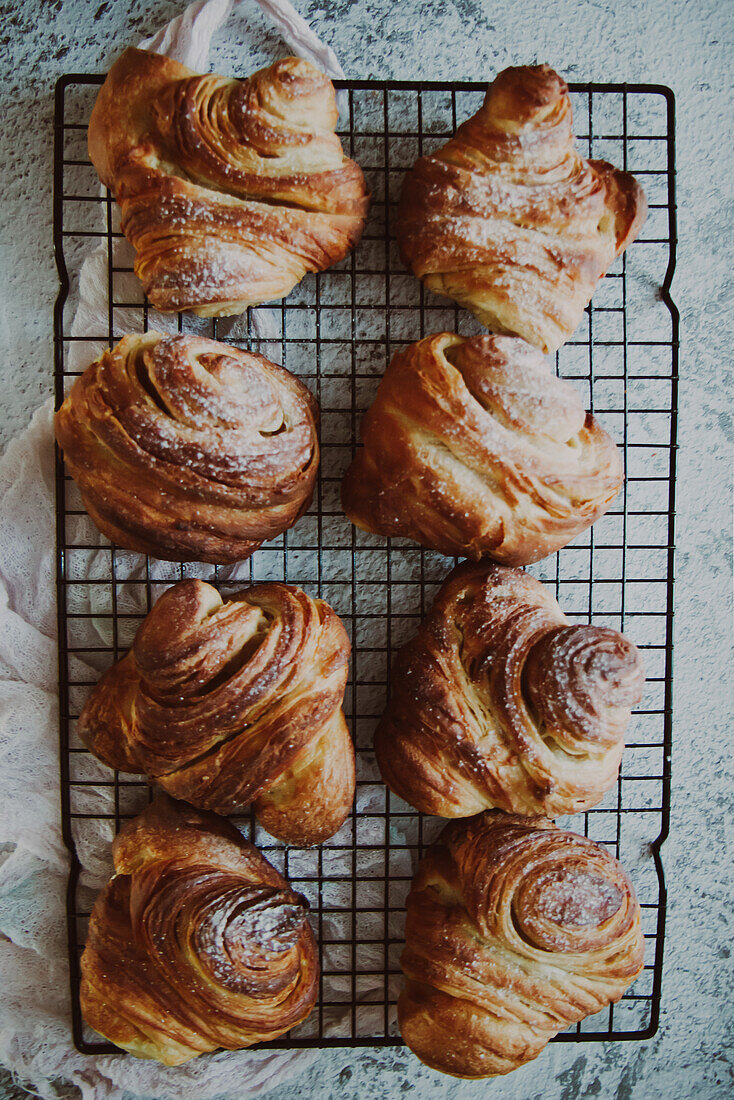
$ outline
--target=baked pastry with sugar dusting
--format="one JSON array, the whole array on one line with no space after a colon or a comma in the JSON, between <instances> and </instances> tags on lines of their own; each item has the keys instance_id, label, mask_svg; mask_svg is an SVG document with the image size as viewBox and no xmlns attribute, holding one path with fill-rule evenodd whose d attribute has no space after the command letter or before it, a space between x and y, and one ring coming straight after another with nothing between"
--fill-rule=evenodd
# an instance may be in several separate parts
<instances>
[{"instance_id":1,"label":"baked pastry with sugar dusting","mask_svg":"<svg viewBox=\"0 0 734 1100\"><path fill-rule=\"evenodd\" d=\"M290 372L259 355L200 337L151 333L127 336L97 360L77 379L55 418L56 439L63 451L66 467L79 486L86 508L98 528L117 545L166 560L226 563L247 559L260 544L290 528L309 506L314 490L319 460L318 405L308 389Z\"/></svg>"},{"instance_id":2,"label":"baked pastry with sugar dusting","mask_svg":"<svg viewBox=\"0 0 734 1100\"><path fill-rule=\"evenodd\" d=\"M317 997L319 969L316 943L307 918L308 903L229 822L159 794L141 815L126 824L113 843L115 874L94 905L81 966L81 1009L86 1022L109 1040L138 1057L174 1066L220 1047L234 1050L275 1039L307 1018Z\"/></svg>"},{"instance_id":3,"label":"baked pastry with sugar dusting","mask_svg":"<svg viewBox=\"0 0 734 1100\"><path fill-rule=\"evenodd\" d=\"M381 381L376 396L360 427L364 446L357 453L343 481L342 502L347 515L359 528L389 536L408 537L442 553L478 559L487 555L508 565L526 565L555 552L588 527L607 510L624 480L619 449L591 414L585 412L575 388L553 375L540 353L522 339L503 336L464 337L445 332L421 340L396 354Z\"/></svg>"},{"instance_id":4,"label":"baked pastry with sugar dusting","mask_svg":"<svg viewBox=\"0 0 734 1100\"><path fill-rule=\"evenodd\" d=\"M466 821L449 823L420 864L407 901L406 945L400 962L407 981L398 1001L398 1018L403 1039L420 1059L433 1068L457 1077L480 1078L509 1073L538 1056L554 1034L618 1001L642 969L645 954L639 904L623 867L604 847L587 838L559 828L544 818L529 819L490 811Z\"/></svg>"},{"instance_id":5,"label":"baked pastry with sugar dusting","mask_svg":"<svg viewBox=\"0 0 734 1100\"><path fill-rule=\"evenodd\" d=\"M98 96L89 125L89 153L103 183L113 192L121 208L121 228L136 251L135 270L151 303L161 311L192 310L202 316L221 316L241 313L247 306L283 297L309 272L323 271L345 257L361 237L369 199L361 169L344 154L335 130L338 117L334 88L328 78L308 61L293 57L283 59L241 82L213 74L199 75L165 56L130 48L114 63Z\"/></svg>"},{"instance_id":6,"label":"baked pastry with sugar dusting","mask_svg":"<svg viewBox=\"0 0 734 1100\"><path fill-rule=\"evenodd\" d=\"M463 563L448 576L419 632L401 649L393 668L391 697L375 734L375 751L382 776L390 788L420 811L446 817L467 817L492 807L519 814L555 817L580 812L595 805L616 781L631 711L641 698L644 679L642 660L636 646L613 628L569 623L549 589L526 573L490 564Z\"/></svg>"},{"instance_id":7,"label":"baked pastry with sugar dusting","mask_svg":"<svg viewBox=\"0 0 734 1100\"><path fill-rule=\"evenodd\" d=\"M183 580L163 593L139 628L130 652L103 675L84 707L78 723L79 736L103 762L121 771L146 774L168 793L207 810L228 814L252 806L261 824L275 837L300 846L319 843L339 830L351 809L355 787L354 750L342 710L350 648L344 625L330 606L293 586L275 582L252 586L224 601L214 587L200 580Z\"/></svg>"},{"instance_id":8,"label":"baked pastry with sugar dusting","mask_svg":"<svg viewBox=\"0 0 734 1100\"><path fill-rule=\"evenodd\" d=\"M442 148L418 160L405 179L398 211L397 234L402 257L428 289L458 301L493 332L517 334L545 351L555 351L573 335L597 285L615 259L638 236L648 210L643 190L633 176L601 160L585 160L574 147L571 103L565 81L547 65L508 68L497 76L477 113L459 127L454 137Z\"/></svg>"}]
</instances>

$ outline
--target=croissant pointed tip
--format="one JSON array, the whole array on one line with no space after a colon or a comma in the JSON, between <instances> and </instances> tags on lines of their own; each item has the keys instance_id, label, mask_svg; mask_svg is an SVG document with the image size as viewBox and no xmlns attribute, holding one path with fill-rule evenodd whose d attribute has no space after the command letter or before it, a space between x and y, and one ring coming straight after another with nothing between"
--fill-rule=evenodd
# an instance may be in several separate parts
<instances>
[{"instance_id":1,"label":"croissant pointed tip","mask_svg":"<svg viewBox=\"0 0 734 1100\"><path fill-rule=\"evenodd\" d=\"M568 87L564 79L546 63L533 66L512 66L500 72L488 90L485 103L495 122L507 121L514 124L530 122L538 116L543 116L561 102L568 95Z\"/></svg>"}]
</instances>

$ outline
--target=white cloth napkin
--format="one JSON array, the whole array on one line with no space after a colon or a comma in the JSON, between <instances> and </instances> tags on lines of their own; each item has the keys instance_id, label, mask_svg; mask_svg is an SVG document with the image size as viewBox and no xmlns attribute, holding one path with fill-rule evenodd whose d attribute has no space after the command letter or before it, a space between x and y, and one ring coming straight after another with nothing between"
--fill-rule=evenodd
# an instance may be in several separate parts
<instances>
[{"instance_id":1,"label":"white cloth napkin","mask_svg":"<svg viewBox=\"0 0 734 1100\"><path fill-rule=\"evenodd\" d=\"M11 443L0 462L0 990L0 1061L46 1099L58 1096L57 1084L64 1079L78 1085L85 1100L121 1100L131 1096L161 1100L203 1100L229 1094L242 1098L256 1096L310 1063L312 1052L245 1051L204 1057L174 1070L127 1056L83 1056L74 1049L71 1036L65 906L68 857L61 835L58 750L56 624L54 549L55 538L52 409L50 402L37 411L28 429ZM242 0L198 0L142 46L170 56L195 69L206 70L212 35ZM286 0L257 0L261 8L272 18L292 52L314 61L332 76L344 75L332 50L321 42ZM106 254L97 248L85 261L79 279L79 300L72 330L77 336L106 327L107 302L99 296L106 283ZM100 834L80 856L92 887L109 873L109 836ZM259 310L255 321L262 336L268 333L268 310ZM88 569L103 569L103 554ZM91 620L90 630L104 631L104 626ZM93 607L93 590L89 586L89 607ZM90 362L90 344L82 353Z\"/></svg>"}]
</instances>

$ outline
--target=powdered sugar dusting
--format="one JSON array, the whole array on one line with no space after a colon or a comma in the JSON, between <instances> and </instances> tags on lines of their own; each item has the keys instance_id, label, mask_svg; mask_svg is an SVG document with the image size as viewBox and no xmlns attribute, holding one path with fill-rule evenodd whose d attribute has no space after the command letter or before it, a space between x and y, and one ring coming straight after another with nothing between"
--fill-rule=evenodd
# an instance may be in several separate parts
<instances>
[{"instance_id":1,"label":"powdered sugar dusting","mask_svg":"<svg viewBox=\"0 0 734 1100\"><path fill-rule=\"evenodd\" d=\"M623 902L622 894L615 884L600 876L589 872L579 871L551 881L541 890L537 898L537 908L540 916L552 923L561 926L598 926L617 912Z\"/></svg>"}]
</instances>

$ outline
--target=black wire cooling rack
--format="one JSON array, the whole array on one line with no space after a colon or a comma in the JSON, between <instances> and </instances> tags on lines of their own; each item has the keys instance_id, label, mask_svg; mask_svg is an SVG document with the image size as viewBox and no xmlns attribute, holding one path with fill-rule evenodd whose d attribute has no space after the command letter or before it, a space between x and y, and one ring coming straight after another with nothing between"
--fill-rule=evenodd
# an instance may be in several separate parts
<instances>
[{"instance_id":1,"label":"black wire cooling rack","mask_svg":"<svg viewBox=\"0 0 734 1100\"><path fill-rule=\"evenodd\" d=\"M358 443L358 423L394 350L436 330L479 331L471 315L429 293L401 265L394 242L394 212L402 177L417 157L441 144L479 106L485 87L469 83L340 81L344 146L364 170L374 198L364 236L356 252L330 271L305 279L285 301L267 309L268 332L258 329L252 311L234 324L179 315L173 326L264 351L304 379L315 391L322 408L322 461L314 506L291 531L256 552L239 574L239 583L284 579L332 602L351 634L354 658L344 706L358 753L356 810L336 837L316 850L285 849L248 817L236 823L309 899L321 953L320 1001L308 1021L273 1047L386 1045L401 1042L395 1017L405 896L418 858L441 824L417 813L381 785L372 752L372 732L386 700L393 650L414 632L451 562L404 540L376 538L351 527L339 508L339 483ZM647 692L633 719L618 785L597 808L564 822L608 846L630 871L641 904L646 945L645 970L620 1002L556 1038L562 1042L645 1039L655 1034L659 1017L666 896L660 850L669 822L678 314L669 292L675 264L674 99L670 89L655 85L571 84L575 126L581 150L634 171L647 191L650 213L641 237L610 270L576 334L556 356L556 372L574 382L625 453L626 487L615 507L574 543L532 569L551 586L569 619L623 629L644 652ZM109 872L109 842L123 821L137 813L150 795L145 781L109 771L86 752L74 731L77 715L99 672L124 653L152 601L180 576L199 576L225 587L234 580L211 566L160 563L116 550L97 535L57 455L57 545L62 827L71 858L68 894L68 938L74 1037L78 1050L98 1054L116 1049L85 1027L79 1009L79 960L95 890ZM55 310L55 391L57 408L77 374L126 332L172 326L145 303L110 193L102 192L86 152L86 126L100 76L68 75L56 84L54 242L61 287ZM72 325L82 258L97 247L90 274L105 302L90 331Z\"/></svg>"}]
</instances>

